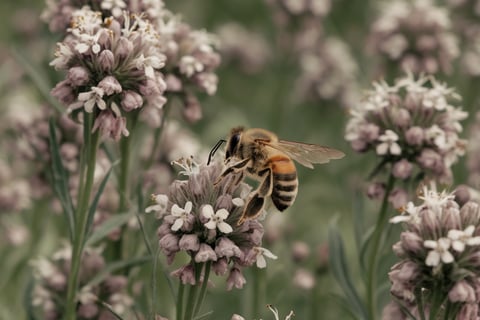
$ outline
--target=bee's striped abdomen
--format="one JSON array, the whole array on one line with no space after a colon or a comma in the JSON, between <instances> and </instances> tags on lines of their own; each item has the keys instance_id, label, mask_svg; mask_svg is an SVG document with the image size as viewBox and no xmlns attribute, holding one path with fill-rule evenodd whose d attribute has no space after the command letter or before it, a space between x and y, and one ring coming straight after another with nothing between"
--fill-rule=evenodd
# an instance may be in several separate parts
<instances>
[{"instance_id":1,"label":"bee's striped abdomen","mask_svg":"<svg viewBox=\"0 0 480 320\"><path fill-rule=\"evenodd\" d=\"M291 159L286 156L281 155L277 155L269 159L270 165L272 169L273 179L273 187L271 197L274 204L278 210L282 211L291 206L295 199L297 193L298 183L295 165Z\"/></svg>"}]
</instances>

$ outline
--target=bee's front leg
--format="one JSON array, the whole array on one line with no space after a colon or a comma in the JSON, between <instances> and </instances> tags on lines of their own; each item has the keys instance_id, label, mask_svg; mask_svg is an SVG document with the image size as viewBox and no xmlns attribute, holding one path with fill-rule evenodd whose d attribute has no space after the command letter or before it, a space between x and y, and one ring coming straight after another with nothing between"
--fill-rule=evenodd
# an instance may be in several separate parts
<instances>
[{"instance_id":1,"label":"bee's front leg","mask_svg":"<svg viewBox=\"0 0 480 320\"><path fill-rule=\"evenodd\" d=\"M246 158L248 159L244 159L236 163L231 166L227 167L222 173L216 180L214 183L214 186L218 185L226 176L234 172L239 172L244 170L250 161L250 159Z\"/></svg>"},{"instance_id":2,"label":"bee's front leg","mask_svg":"<svg viewBox=\"0 0 480 320\"><path fill-rule=\"evenodd\" d=\"M259 172L259 176L264 177L260 185L250 198L245 206L243 213L239 220L237 224L240 225L248 219L252 219L258 216L261 212L264 206L265 198L271 195L273 187L273 177L272 172L270 167Z\"/></svg>"}]
</instances>

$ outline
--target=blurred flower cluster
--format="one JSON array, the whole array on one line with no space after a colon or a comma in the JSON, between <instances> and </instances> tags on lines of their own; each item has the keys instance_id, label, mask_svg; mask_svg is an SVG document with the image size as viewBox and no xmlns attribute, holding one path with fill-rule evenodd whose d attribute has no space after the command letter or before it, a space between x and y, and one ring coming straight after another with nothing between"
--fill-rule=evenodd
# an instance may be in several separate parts
<instances>
[{"instance_id":1,"label":"blurred flower cluster","mask_svg":"<svg viewBox=\"0 0 480 320\"><path fill-rule=\"evenodd\" d=\"M374 83L374 88L367 93L363 102L351 109L351 117L347 124L345 137L355 151L360 152L374 151L381 160L381 165L391 164L391 171L394 177L403 180L407 180L420 174L419 179L424 174L431 178L443 182L449 182L452 178L451 167L465 151L466 141L458 137L463 128L459 122L467 117L467 113L453 103L460 98L454 90L437 81L432 77L421 77L416 80L410 75L397 81L395 85L391 86L384 82ZM418 169L416 174L414 168Z\"/></svg>"},{"instance_id":2,"label":"blurred flower cluster","mask_svg":"<svg viewBox=\"0 0 480 320\"><path fill-rule=\"evenodd\" d=\"M110 309L118 315L125 317L129 314L129 309L132 305L133 301L126 291L127 287L127 277L120 275L103 274L106 262L102 255L102 249L88 247L84 251L80 268L80 290L77 296L77 304L76 313L77 319L93 319L112 320L117 318L104 304L108 305ZM42 318L47 320L62 319L67 287L67 283L70 271L71 257L71 246L66 246L53 254L51 258L38 258L32 261L36 283L32 293L32 305L41 310Z\"/></svg>"},{"instance_id":3,"label":"blurred flower cluster","mask_svg":"<svg viewBox=\"0 0 480 320\"><path fill-rule=\"evenodd\" d=\"M401 261L393 266L389 274L392 295L396 297L398 302L391 302L384 310L384 319L408 319L407 314L401 316L402 312L397 303L399 303L414 315L434 313L430 315L430 319L436 319L439 312L446 317L449 311L457 315L457 319L477 319L480 314L479 308L480 298L480 275L478 271L480 264L480 209L478 203L468 202L461 207L454 199L454 195L444 192L437 192L434 184L430 188L424 187L419 197L422 201L419 205L415 205L410 201L402 214L391 219L392 223L403 222L404 230L400 236L401 240L393 246L394 251Z\"/></svg>"},{"instance_id":4,"label":"blurred flower cluster","mask_svg":"<svg viewBox=\"0 0 480 320\"><path fill-rule=\"evenodd\" d=\"M368 44L375 54L381 56L384 62L383 74L390 72L389 68L399 71L410 71L416 74L424 72L430 74L441 72L447 74L452 72L452 63L459 54L458 40L452 29L452 22L447 8L437 6L432 0L396 0L383 3L381 13L371 28Z\"/></svg>"},{"instance_id":5,"label":"blurred flower cluster","mask_svg":"<svg viewBox=\"0 0 480 320\"><path fill-rule=\"evenodd\" d=\"M242 268L255 264L261 268L267 267L265 257L277 259L270 251L261 247L263 232L263 227L256 219L248 220L240 225L238 223L243 211L243 207L250 190L248 185L238 182L235 176L231 175L214 187L213 183L221 173L222 166L217 162L209 166L198 165L190 158L180 160L176 163L185 170L180 172L188 176L188 180L175 180L170 187L167 194L161 194L154 196L155 204L147 208L147 212L154 211L161 220L161 224L157 231L160 248L170 264L180 251L186 252L191 258L190 263L171 273L185 284L195 285L194 263L210 263L216 275L225 275L228 271L227 289L242 288L246 281L242 273Z\"/></svg>"}]
</instances>

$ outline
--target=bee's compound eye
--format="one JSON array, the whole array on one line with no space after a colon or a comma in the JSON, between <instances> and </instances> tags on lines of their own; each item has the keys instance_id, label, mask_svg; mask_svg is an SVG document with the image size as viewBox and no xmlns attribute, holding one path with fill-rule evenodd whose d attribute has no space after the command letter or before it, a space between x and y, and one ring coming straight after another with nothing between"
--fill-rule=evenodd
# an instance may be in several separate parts
<instances>
[{"instance_id":1,"label":"bee's compound eye","mask_svg":"<svg viewBox=\"0 0 480 320\"><path fill-rule=\"evenodd\" d=\"M240 139L240 134L234 134L230 139L229 144L227 148L226 154L226 158L228 158L232 156L235 152L239 143Z\"/></svg>"}]
</instances>

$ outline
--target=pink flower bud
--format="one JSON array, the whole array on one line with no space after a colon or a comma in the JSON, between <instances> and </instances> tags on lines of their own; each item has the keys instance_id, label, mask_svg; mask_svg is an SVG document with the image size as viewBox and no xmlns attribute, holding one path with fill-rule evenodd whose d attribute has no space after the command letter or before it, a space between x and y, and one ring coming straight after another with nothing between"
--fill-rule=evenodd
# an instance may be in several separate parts
<instances>
[{"instance_id":1,"label":"pink flower bud","mask_svg":"<svg viewBox=\"0 0 480 320\"><path fill-rule=\"evenodd\" d=\"M296 241L292 246L291 255L294 262L299 263L306 260L310 255L310 248L307 243L300 241Z\"/></svg>"},{"instance_id":2,"label":"pink flower bud","mask_svg":"<svg viewBox=\"0 0 480 320\"><path fill-rule=\"evenodd\" d=\"M118 57L118 60L121 61L125 59L133 52L134 48L134 46L132 42L126 38L125 37L121 37L118 41L117 43L117 47L115 49L115 56Z\"/></svg>"},{"instance_id":3,"label":"pink flower bud","mask_svg":"<svg viewBox=\"0 0 480 320\"><path fill-rule=\"evenodd\" d=\"M221 276L225 275L228 270L228 262L227 258L223 257L212 263L212 269L215 273L216 275Z\"/></svg>"},{"instance_id":4,"label":"pink flower bud","mask_svg":"<svg viewBox=\"0 0 480 320\"><path fill-rule=\"evenodd\" d=\"M388 198L389 201L392 205L396 209L404 207L407 204L408 200L408 193L402 188L395 188L390 194Z\"/></svg>"},{"instance_id":5,"label":"pink flower bud","mask_svg":"<svg viewBox=\"0 0 480 320\"><path fill-rule=\"evenodd\" d=\"M244 284L246 283L246 280L243 275L240 269L233 267L230 271L230 273L227 280L227 290L230 291L234 286L238 289L242 289Z\"/></svg>"},{"instance_id":6,"label":"pink flower bud","mask_svg":"<svg viewBox=\"0 0 480 320\"><path fill-rule=\"evenodd\" d=\"M467 302L472 303L476 301L475 290L470 286L466 280L459 280L448 293L448 297L451 302Z\"/></svg>"},{"instance_id":7,"label":"pink flower bud","mask_svg":"<svg viewBox=\"0 0 480 320\"><path fill-rule=\"evenodd\" d=\"M159 241L159 245L161 250L167 254L175 253L179 251L180 250L179 245L179 238L175 235L171 233L169 233L162 237Z\"/></svg>"},{"instance_id":8,"label":"pink flower bud","mask_svg":"<svg viewBox=\"0 0 480 320\"><path fill-rule=\"evenodd\" d=\"M202 109L200 104L198 100L195 96L191 95L189 95L185 98L184 102L185 106L183 110L183 115L185 119L186 120L190 123L194 123L201 119L202 117Z\"/></svg>"},{"instance_id":9,"label":"pink flower bud","mask_svg":"<svg viewBox=\"0 0 480 320\"><path fill-rule=\"evenodd\" d=\"M180 250L183 250L198 251L200 247L199 237L195 234L185 234L180 238L179 245Z\"/></svg>"},{"instance_id":10,"label":"pink flower bud","mask_svg":"<svg viewBox=\"0 0 480 320\"><path fill-rule=\"evenodd\" d=\"M115 59L114 55L112 51L106 49L106 50L101 51L99 55L98 60L100 67L103 71L109 72L112 70L115 63Z\"/></svg>"},{"instance_id":11,"label":"pink flower bud","mask_svg":"<svg viewBox=\"0 0 480 320\"><path fill-rule=\"evenodd\" d=\"M480 221L480 211L479 209L480 207L478 203L472 201L468 201L465 205L464 204L460 210L460 215L464 225L478 225Z\"/></svg>"},{"instance_id":12,"label":"pink flower bud","mask_svg":"<svg viewBox=\"0 0 480 320\"><path fill-rule=\"evenodd\" d=\"M309 271L305 269L301 268L296 270L293 276L293 285L297 287L304 290L311 290L315 285L315 278L313 274Z\"/></svg>"},{"instance_id":13,"label":"pink flower bud","mask_svg":"<svg viewBox=\"0 0 480 320\"><path fill-rule=\"evenodd\" d=\"M89 303L87 304L80 304L79 308L78 306L77 314L80 318L91 319L98 315L99 309L97 305L93 303Z\"/></svg>"},{"instance_id":14,"label":"pink flower bud","mask_svg":"<svg viewBox=\"0 0 480 320\"><path fill-rule=\"evenodd\" d=\"M97 43L103 47L110 47L110 43L111 37L110 32L105 29L101 29L98 35L97 42Z\"/></svg>"},{"instance_id":15,"label":"pink flower bud","mask_svg":"<svg viewBox=\"0 0 480 320\"><path fill-rule=\"evenodd\" d=\"M188 284L192 285L192 286L196 284L193 265L192 264L188 264L188 265L182 267L172 272L171 275L178 278L182 281L183 284Z\"/></svg>"},{"instance_id":16,"label":"pink flower bud","mask_svg":"<svg viewBox=\"0 0 480 320\"><path fill-rule=\"evenodd\" d=\"M101 131L102 136L114 139L116 141L120 140L121 136L128 136L129 133L126 127L126 117L117 117L109 110L105 110L100 113L95 120L93 128L92 127L92 132L95 132L97 129Z\"/></svg>"},{"instance_id":17,"label":"pink flower bud","mask_svg":"<svg viewBox=\"0 0 480 320\"><path fill-rule=\"evenodd\" d=\"M195 256L195 262L199 263L202 262L211 261L215 261L217 260L217 256L215 252L210 245L206 244L207 243L202 243L196 255Z\"/></svg>"},{"instance_id":18,"label":"pink flower bud","mask_svg":"<svg viewBox=\"0 0 480 320\"><path fill-rule=\"evenodd\" d=\"M237 314L233 314L230 320L245 320L245 318Z\"/></svg>"},{"instance_id":19,"label":"pink flower bud","mask_svg":"<svg viewBox=\"0 0 480 320\"><path fill-rule=\"evenodd\" d=\"M425 134L423 129L419 127L415 126L410 128L405 132L405 137L406 141L409 145L416 146L420 146L423 142Z\"/></svg>"},{"instance_id":20,"label":"pink flower bud","mask_svg":"<svg viewBox=\"0 0 480 320\"><path fill-rule=\"evenodd\" d=\"M417 234L413 232L407 231L401 233L401 242L403 250L407 252L412 254L417 255L423 251L424 249L423 244L424 240Z\"/></svg>"},{"instance_id":21,"label":"pink flower bud","mask_svg":"<svg viewBox=\"0 0 480 320\"><path fill-rule=\"evenodd\" d=\"M217 242L215 249L215 253L216 253L218 257L227 257L225 258L237 257L241 259L243 257L243 253L240 249L234 242L229 239L225 237L221 237Z\"/></svg>"},{"instance_id":22,"label":"pink flower bud","mask_svg":"<svg viewBox=\"0 0 480 320\"><path fill-rule=\"evenodd\" d=\"M422 168L429 169L438 174L442 173L444 169L442 158L438 153L431 149L423 149L419 157L417 157L417 160L419 164Z\"/></svg>"},{"instance_id":23,"label":"pink flower bud","mask_svg":"<svg viewBox=\"0 0 480 320\"><path fill-rule=\"evenodd\" d=\"M367 189L367 197L371 199L376 200L383 198L385 191L385 185L384 183L376 182L370 184Z\"/></svg>"},{"instance_id":24,"label":"pink flower bud","mask_svg":"<svg viewBox=\"0 0 480 320\"><path fill-rule=\"evenodd\" d=\"M88 71L84 67L76 66L78 67L73 67L68 70L67 79L71 84L72 85L76 87L86 85L90 79Z\"/></svg>"},{"instance_id":25,"label":"pink flower bud","mask_svg":"<svg viewBox=\"0 0 480 320\"><path fill-rule=\"evenodd\" d=\"M183 86L181 80L177 77L171 74L168 74L166 77L166 90L170 92L179 92L182 90Z\"/></svg>"},{"instance_id":26,"label":"pink flower bud","mask_svg":"<svg viewBox=\"0 0 480 320\"><path fill-rule=\"evenodd\" d=\"M215 208L216 210L221 209L225 209L230 212L232 208L233 204L232 203L232 196L228 194L223 194L225 195L221 195L217 200L215 204Z\"/></svg>"},{"instance_id":27,"label":"pink flower bud","mask_svg":"<svg viewBox=\"0 0 480 320\"><path fill-rule=\"evenodd\" d=\"M135 109L140 108L143 104L143 99L141 95L140 96L137 92L130 90L128 90L123 93L123 96L121 101L121 105L123 109L127 112L129 112Z\"/></svg>"},{"instance_id":28,"label":"pink flower bud","mask_svg":"<svg viewBox=\"0 0 480 320\"><path fill-rule=\"evenodd\" d=\"M51 90L51 95L59 100L62 104L67 105L69 105L75 101L75 96L72 88L69 81L68 80L64 80L60 82Z\"/></svg>"},{"instance_id":29,"label":"pink flower bud","mask_svg":"<svg viewBox=\"0 0 480 320\"><path fill-rule=\"evenodd\" d=\"M467 203L470 199L470 190L468 186L466 185L458 185L454 192L455 194L455 201L461 206L462 206Z\"/></svg>"},{"instance_id":30,"label":"pink flower bud","mask_svg":"<svg viewBox=\"0 0 480 320\"><path fill-rule=\"evenodd\" d=\"M464 320L471 319L478 319L479 307L478 303L465 303L461 308L458 314L456 315L457 319L461 320L466 319Z\"/></svg>"},{"instance_id":31,"label":"pink flower bud","mask_svg":"<svg viewBox=\"0 0 480 320\"><path fill-rule=\"evenodd\" d=\"M396 162L393 166L392 170L392 174L397 178L402 179L406 179L410 177L413 169L413 166L408 160L404 159L399 160L401 161Z\"/></svg>"},{"instance_id":32,"label":"pink flower bud","mask_svg":"<svg viewBox=\"0 0 480 320\"><path fill-rule=\"evenodd\" d=\"M116 78L112 76L107 76L99 82L98 87L104 90L105 95L111 95L115 93L119 93L122 92L122 88L120 84Z\"/></svg>"},{"instance_id":33,"label":"pink flower bud","mask_svg":"<svg viewBox=\"0 0 480 320\"><path fill-rule=\"evenodd\" d=\"M410 125L411 119L409 112L405 109L401 108L403 109L392 109L392 113L391 117L395 125L399 127L404 128Z\"/></svg>"},{"instance_id":34,"label":"pink flower bud","mask_svg":"<svg viewBox=\"0 0 480 320\"><path fill-rule=\"evenodd\" d=\"M128 283L128 279L124 276L118 275L113 275L106 278L104 284L105 287L108 292L111 293L119 292L120 291L126 287Z\"/></svg>"}]
</instances>

